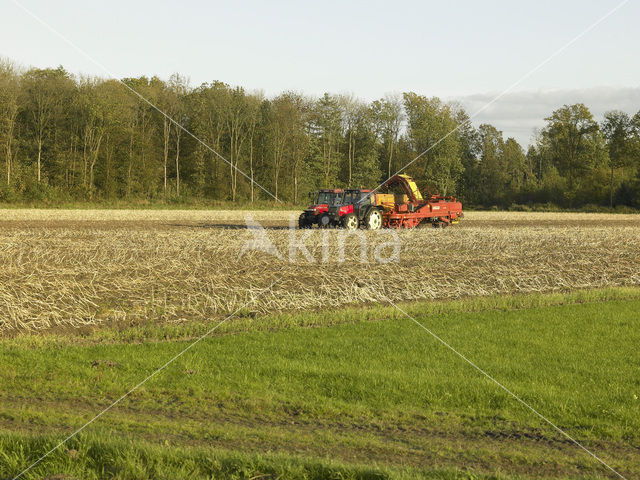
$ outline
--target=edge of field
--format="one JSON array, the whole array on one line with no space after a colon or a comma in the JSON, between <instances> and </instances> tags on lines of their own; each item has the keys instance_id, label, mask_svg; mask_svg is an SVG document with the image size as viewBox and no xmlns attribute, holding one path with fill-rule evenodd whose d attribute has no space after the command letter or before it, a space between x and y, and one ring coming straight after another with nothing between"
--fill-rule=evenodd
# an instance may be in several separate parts
<instances>
[{"instance_id":1,"label":"edge of field","mask_svg":"<svg viewBox=\"0 0 640 480\"><path fill-rule=\"evenodd\" d=\"M75 327L66 326L28 332L22 332L0 338L0 343L27 346L34 348L55 345L82 344L131 343L197 339L223 320L216 318L165 323L156 323L149 321L133 324L128 322ZM451 300L424 300L398 303L400 307L410 315L425 318L456 313L467 313L497 310L518 310L563 305L640 299L640 287L631 286L554 292L530 293L507 295L500 294ZM314 328L373 321L396 320L405 316L392 305L369 304L316 311L302 311L278 313L261 316L242 310L222 324L211 333L211 337L252 331L274 331L291 328Z\"/></svg>"}]
</instances>

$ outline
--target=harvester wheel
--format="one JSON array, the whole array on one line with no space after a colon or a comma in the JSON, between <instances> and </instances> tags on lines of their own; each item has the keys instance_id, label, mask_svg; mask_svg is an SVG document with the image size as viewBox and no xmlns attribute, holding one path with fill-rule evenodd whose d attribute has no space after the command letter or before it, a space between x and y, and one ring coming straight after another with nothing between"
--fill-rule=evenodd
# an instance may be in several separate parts
<instances>
[{"instance_id":1,"label":"harvester wheel","mask_svg":"<svg viewBox=\"0 0 640 480\"><path fill-rule=\"evenodd\" d=\"M374 230L380 229L382 225L382 215L378 209L371 209L367 214L364 220L367 229Z\"/></svg>"},{"instance_id":2,"label":"harvester wheel","mask_svg":"<svg viewBox=\"0 0 640 480\"><path fill-rule=\"evenodd\" d=\"M331 223L331 219L328 213L323 213L318 219L318 226L321 228L329 228L329 227Z\"/></svg>"},{"instance_id":3,"label":"harvester wheel","mask_svg":"<svg viewBox=\"0 0 640 480\"><path fill-rule=\"evenodd\" d=\"M353 213L349 213L342 218L342 226L346 229L350 230L354 230L358 228L359 224L359 222L357 216Z\"/></svg>"}]
</instances>

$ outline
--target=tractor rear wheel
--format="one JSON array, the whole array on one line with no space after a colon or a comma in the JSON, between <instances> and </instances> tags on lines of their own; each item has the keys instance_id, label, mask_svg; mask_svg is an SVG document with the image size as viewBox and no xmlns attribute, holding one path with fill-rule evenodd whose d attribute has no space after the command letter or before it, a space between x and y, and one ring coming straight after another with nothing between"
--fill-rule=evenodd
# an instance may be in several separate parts
<instances>
[{"instance_id":1,"label":"tractor rear wheel","mask_svg":"<svg viewBox=\"0 0 640 480\"><path fill-rule=\"evenodd\" d=\"M342 218L342 225L345 229L350 230L355 230L358 228L359 224L358 217L353 213L349 213Z\"/></svg>"},{"instance_id":2,"label":"tractor rear wheel","mask_svg":"<svg viewBox=\"0 0 640 480\"><path fill-rule=\"evenodd\" d=\"M374 230L380 229L382 225L382 215L378 209L372 208L366 215L364 221L367 229Z\"/></svg>"}]
</instances>

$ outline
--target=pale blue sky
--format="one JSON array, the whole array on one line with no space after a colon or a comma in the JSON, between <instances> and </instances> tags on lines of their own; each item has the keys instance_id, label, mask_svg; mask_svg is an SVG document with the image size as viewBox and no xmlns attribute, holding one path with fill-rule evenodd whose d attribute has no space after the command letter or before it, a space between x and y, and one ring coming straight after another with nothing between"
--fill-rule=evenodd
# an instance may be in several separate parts
<instances>
[{"instance_id":1,"label":"pale blue sky","mask_svg":"<svg viewBox=\"0 0 640 480\"><path fill-rule=\"evenodd\" d=\"M251 1L222 2L208 1L72 1L16 0L70 39L119 77L155 74L165 79L175 71L189 76L192 86L215 79L274 95L284 90L296 90L313 96L327 92L352 93L369 101L389 93L411 90L424 95L460 99L471 113L616 6L620 1L464 1L452 2L386 1L319 2ZM478 117L475 123L488 120L526 145L533 128L542 124L547 102L549 110L566 102L585 101L598 116L611 104L635 114L640 108L640 0L632 0L521 84L509 95ZM0 55L27 66L64 66L72 72L107 76L104 72L8 0L0 0Z\"/></svg>"}]
</instances>

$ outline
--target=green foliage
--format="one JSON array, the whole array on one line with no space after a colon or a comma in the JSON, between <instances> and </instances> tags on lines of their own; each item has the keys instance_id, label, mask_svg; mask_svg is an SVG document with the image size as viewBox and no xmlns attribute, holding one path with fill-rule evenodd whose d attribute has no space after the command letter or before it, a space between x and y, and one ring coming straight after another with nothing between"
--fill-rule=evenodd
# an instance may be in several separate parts
<instances>
[{"instance_id":1,"label":"green foliage","mask_svg":"<svg viewBox=\"0 0 640 480\"><path fill-rule=\"evenodd\" d=\"M513 203L535 205L551 203L564 208L573 208L585 205L623 205L632 206L638 189L632 178L640 167L640 138L638 130L626 115L620 112L611 112L607 114L601 130L585 105L579 104L565 106L553 112L537 139L525 155L520 146L512 139L503 140L502 133L489 125L481 125L479 129L481 144L478 163L474 168L477 178L475 203L483 206L498 205L504 207Z\"/></svg>"},{"instance_id":2,"label":"green foliage","mask_svg":"<svg viewBox=\"0 0 640 480\"><path fill-rule=\"evenodd\" d=\"M437 97L429 98L411 92L404 94L404 105L408 120L408 137L415 154L414 157L423 154L419 164L414 164L411 168L420 184L434 184L442 194L446 195L454 192L458 180L462 174L464 168L460 159L460 142L455 130L458 126L455 115L450 106L441 102Z\"/></svg>"},{"instance_id":3,"label":"green foliage","mask_svg":"<svg viewBox=\"0 0 640 480\"><path fill-rule=\"evenodd\" d=\"M488 124L474 129L466 112L458 105L408 92L367 103L349 95L325 94L316 100L291 91L269 98L215 80L192 88L184 77L174 74L167 82L155 77L124 78L122 82L171 117L179 126L118 81L73 76L62 68L21 70L7 61L0 61L0 183L6 185L0 194L0 202L53 204L63 201L108 203L114 201L163 203L211 201L256 202L272 199L260 186L284 201L298 204L309 191L325 187L373 187L413 161L407 170L422 187L437 187L441 193L457 195L469 206L502 206L552 202L566 208L587 204L636 206L640 188L634 179L640 167L640 112L633 117L619 111L608 112L600 127L584 104L566 105L552 113L534 144L525 155L519 144Z\"/></svg>"},{"instance_id":4,"label":"green foliage","mask_svg":"<svg viewBox=\"0 0 640 480\"><path fill-rule=\"evenodd\" d=\"M375 101L370 105L370 117L373 129L380 142L379 147L379 156L380 170L385 173L385 178L390 178L393 174L404 166L398 163L398 142L400 138L402 125L405 118L402 100L396 96L388 96Z\"/></svg>"},{"instance_id":5,"label":"green foliage","mask_svg":"<svg viewBox=\"0 0 640 480\"><path fill-rule=\"evenodd\" d=\"M566 105L555 111L546 119L547 125L542 131L540 139L540 151L549 158L549 163L555 167L560 175L567 180L566 187L563 192L564 203L571 207L586 197L593 197L594 181L597 181L597 175L590 175L593 171L607 164L607 152L604 139L591 113L583 103L573 105Z\"/></svg>"},{"instance_id":6,"label":"green foliage","mask_svg":"<svg viewBox=\"0 0 640 480\"><path fill-rule=\"evenodd\" d=\"M479 171L479 157L481 150L481 138L478 130L473 127L467 113L459 107L456 112L456 119L459 126L458 130L458 134L460 142L460 155L463 168L463 172L459 179L456 191L463 202L467 203L476 204L480 203L481 195L481 175Z\"/></svg>"}]
</instances>

